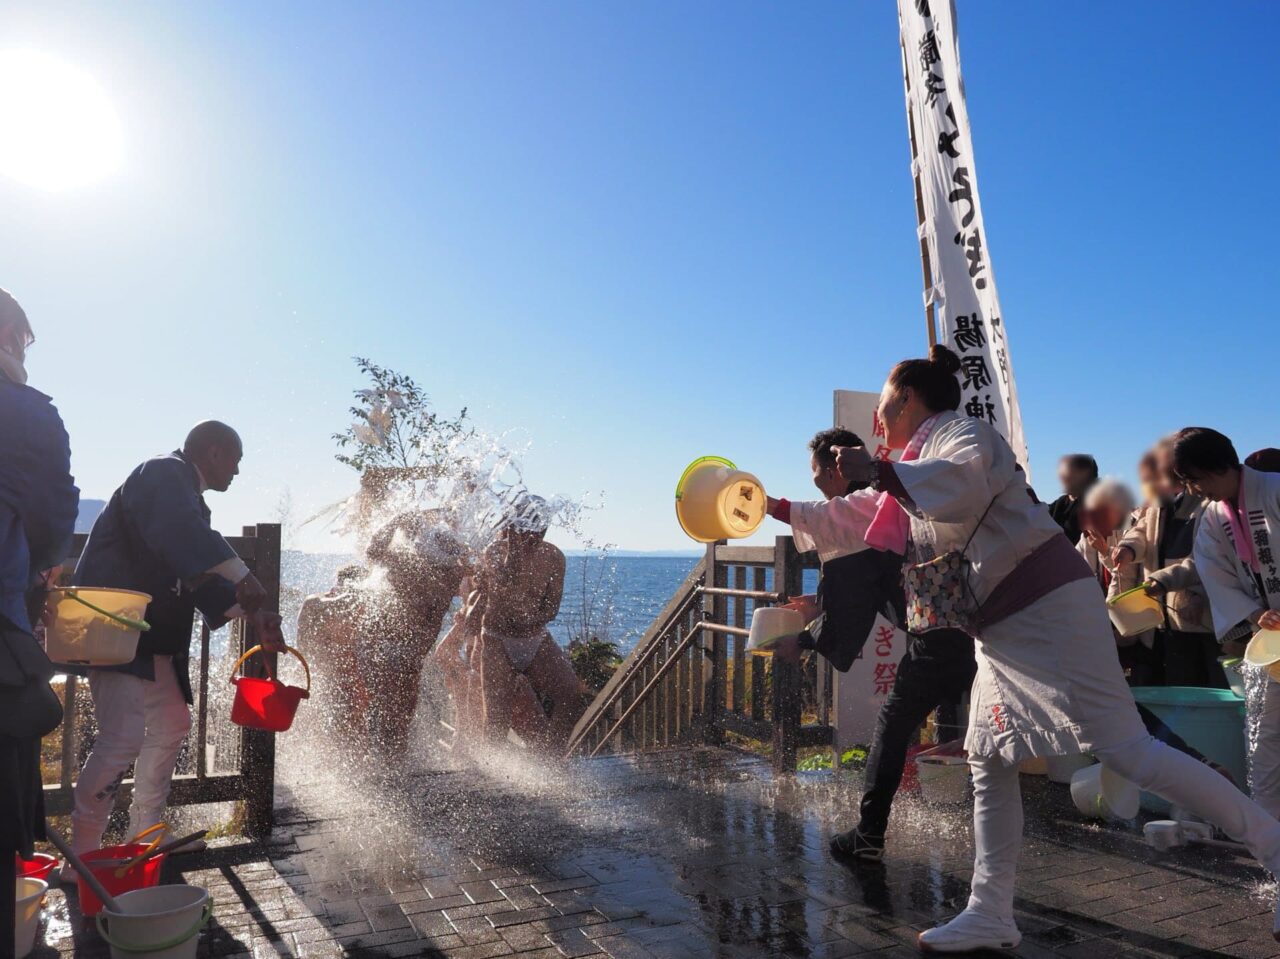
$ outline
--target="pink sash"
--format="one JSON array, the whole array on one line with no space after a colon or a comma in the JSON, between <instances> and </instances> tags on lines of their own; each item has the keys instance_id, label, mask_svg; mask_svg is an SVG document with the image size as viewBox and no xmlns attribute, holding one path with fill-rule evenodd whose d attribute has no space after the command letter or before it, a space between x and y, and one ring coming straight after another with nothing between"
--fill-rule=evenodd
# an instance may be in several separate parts
<instances>
[{"instance_id":1,"label":"pink sash","mask_svg":"<svg viewBox=\"0 0 1280 959\"><path fill-rule=\"evenodd\" d=\"M1237 554L1242 563L1253 573L1259 573L1260 569L1247 519L1247 509L1245 499L1245 473L1241 469L1239 489L1235 506L1228 499L1222 502L1227 518Z\"/></svg>"}]
</instances>

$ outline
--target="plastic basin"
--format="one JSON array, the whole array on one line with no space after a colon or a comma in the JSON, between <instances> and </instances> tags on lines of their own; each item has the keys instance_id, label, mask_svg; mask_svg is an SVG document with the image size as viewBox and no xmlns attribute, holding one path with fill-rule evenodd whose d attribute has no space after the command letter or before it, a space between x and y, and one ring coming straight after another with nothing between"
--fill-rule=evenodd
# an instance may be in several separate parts
<instances>
[{"instance_id":1,"label":"plastic basin","mask_svg":"<svg viewBox=\"0 0 1280 959\"><path fill-rule=\"evenodd\" d=\"M1230 772L1237 784L1243 786L1247 781L1245 726L1245 702L1231 690L1194 687L1134 687L1131 691L1136 701L1143 704L1192 747ZM1169 803L1152 793L1142 793L1142 807L1153 812L1168 813Z\"/></svg>"},{"instance_id":2,"label":"plastic basin","mask_svg":"<svg viewBox=\"0 0 1280 959\"><path fill-rule=\"evenodd\" d=\"M33 950L39 923L41 907L48 887L46 881L28 876L17 878L14 953L16 959L23 959Z\"/></svg>"},{"instance_id":3,"label":"plastic basin","mask_svg":"<svg viewBox=\"0 0 1280 959\"><path fill-rule=\"evenodd\" d=\"M52 662L75 665L104 666L128 663L135 657L140 631L128 624L141 622L152 597L144 593L121 589L76 587L55 589L49 594L53 617L46 631L46 651Z\"/></svg>"},{"instance_id":4,"label":"plastic basin","mask_svg":"<svg viewBox=\"0 0 1280 959\"><path fill-rule=\"evenodd\" d=\"M97 918L99 933L110 946L113 959L138 959L141 955L151 959L196 959L199 943L199 933L212 914L212 903L205 888L181 884L173 884L133 891L117 897L118 912L103 908Z\"/></svg>"},{"instance_id":5,"label":"plastic basin","mask_svg":"<svg viewBox=\"0 0 1280 959\"><path fill-rule=\"evenodd\" d=\"M1120 635L1126 637L1133 637L1163 625L1164 619L1162 608L1157 600L1147 594L1141 586L1119 594L1107 602L1108 611L1113 625Z\"/></svg>"},{"instance_id":6,"label":"plastic basin","mask_svg":"<svg viewBox=\"0 0 1280 959\"><path fill-rule=\"evenodd\" d=\"M50 855L36 852L31 860L24 860L19 857L15 856L15 868L18 876L32 878L47 881L49 875L58 863L58 859Z\"/></svg>"},{"instance_id":7,"label":"plastic basin","mask_svg":"<svg viewBox=\"0 0 1280 959\"><path fill-rule=\"evenodd\" d=\"M156 886L159 882L162 863L166 857L162 855L148 859L133 866L120 878L115 875L116 869L150 848L151 843L132 842L119 845L105 847L82 855L81 859L113 897L138 889ZM87 917L95 916L103 908L103 904L82 877L78 883L79 897L81 912Z\"/></svg>"}]
</instances>

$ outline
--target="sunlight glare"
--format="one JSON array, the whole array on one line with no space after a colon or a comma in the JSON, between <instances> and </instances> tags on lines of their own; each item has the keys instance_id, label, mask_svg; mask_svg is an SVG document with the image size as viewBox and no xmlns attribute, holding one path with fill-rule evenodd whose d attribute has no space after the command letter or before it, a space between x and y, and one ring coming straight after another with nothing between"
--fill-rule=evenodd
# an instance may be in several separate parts
<instances>
[{"instance_id":1,"label":"sunlight glare","mask_svg":"<svg viewBox=\"0 0 1280 959\"><path fill-rule=\"evenodd\" d=\"M48 55L31 51L0 51L0 173L28 185L51 191L64 190L92 182L116 170L122 154L122 136L116 112L96 80L78 68Z\"/></svg>"}]
</instances>

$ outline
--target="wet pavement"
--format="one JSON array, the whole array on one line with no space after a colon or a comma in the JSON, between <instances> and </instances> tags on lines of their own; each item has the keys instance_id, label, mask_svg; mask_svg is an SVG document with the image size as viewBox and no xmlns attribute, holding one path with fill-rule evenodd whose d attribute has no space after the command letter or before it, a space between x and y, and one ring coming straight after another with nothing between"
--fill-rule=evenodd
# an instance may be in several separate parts
<instances>
[{"instance_id":1,"label":"wet pavement","mask_svg":"<svg viewBox=\"0 0 1280 959\"><path fill-rule=\"evenodd\" d=\"M778 781L758 757L709 749L587 761L563 768L507 753L423 765L409 775L385 772L404 763L379 760L355 767L318 755L278 790L279 822L267 848L227 839L204 854L169 861L166 879L208 886L216 902L215 917L200 944L200 956L427 956L475 959L500 956L771 957L915 956L915 933L952 915L965 901L972 854L969 806L932 807L908 795L896 807L885 866L851 870L830 861L825 844L833 826L847 827L858 798L858 776L807 775ZM1080 820L1063 786L1024 776L1028 836L1018 883L1018 922L1026 937L1019 956L1274 956L1280 949L1270 936L1272 884L1254 863L1227 852L1194 848L1162 856L1144 847L1137 824L1104 827ZM50 898L47 935L57 948L38 948L35 957L108 955L96 934L67 919L67 902L55 892Z\"/></svg>"}]
</instances>

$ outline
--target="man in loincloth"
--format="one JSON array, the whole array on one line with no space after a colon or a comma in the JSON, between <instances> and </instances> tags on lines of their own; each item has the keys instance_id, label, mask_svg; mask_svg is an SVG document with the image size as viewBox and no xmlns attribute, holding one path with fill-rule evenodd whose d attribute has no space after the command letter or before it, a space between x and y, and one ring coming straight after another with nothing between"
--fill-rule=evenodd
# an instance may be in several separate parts
<instances>
[{"instance_id":1,"label":"man in loincloth","mask_svg":"<svg viewBox=\"0 0 1280 959\"><path fill-rule=\"evenodd\" d=\"M524 743L550 749L564 745L583 709L583 687L568 659L546 628L558 613L562 596L566 562L562 552L544 539L551 518L547 501L529 494L517 502L510 521L485 553L476 573L476 587L466 609L465 631L479 637L472 660L478 660L479 718L484 738L503 741L510 730Z\"/></svg>"},{"instance_id":2,"label":"man in loincloth","mask_svg":"<svg viewBox=\"0 0 1280 959\"><path fill-rule=\"evenodd\" d=\"M390 750L405 749L417 706L423 663L438 638L444 618L467 573L466 553L435 511L410 511L397 516L374 533L366 550L366 566L344 567L338 574L338 585L326 595L309 597L303 605L298 624L299 643L316 664L318 696L328 703L329 720L342 731L357 734L370 746Z\"/></svg>"}]
</instances>

